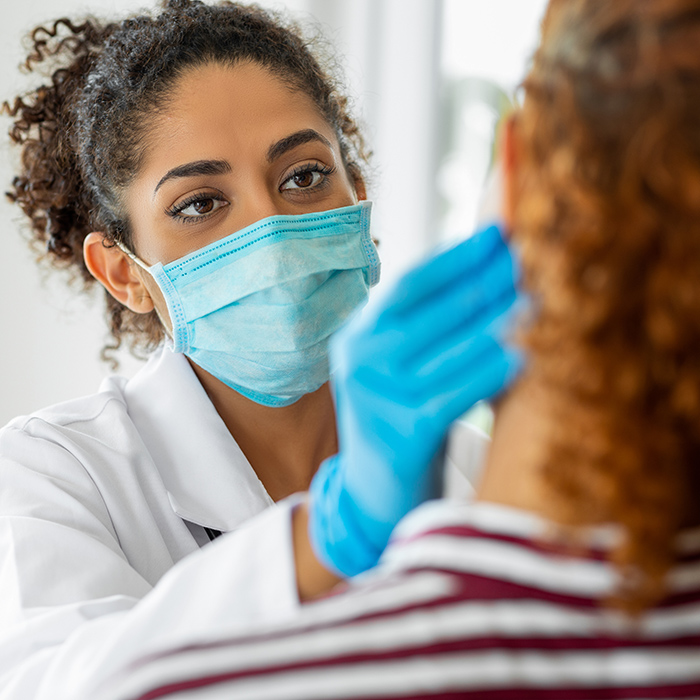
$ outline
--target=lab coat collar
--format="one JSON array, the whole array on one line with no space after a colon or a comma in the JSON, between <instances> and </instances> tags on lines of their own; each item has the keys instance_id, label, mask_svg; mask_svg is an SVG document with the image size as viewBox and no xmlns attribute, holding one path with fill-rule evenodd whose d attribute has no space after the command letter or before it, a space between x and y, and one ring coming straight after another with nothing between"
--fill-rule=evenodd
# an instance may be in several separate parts
<instances>
[{"instance_id":1,"label":"lab coat collar","mask_svg":"<svg viewBox=\"0 0 700 700\"><path fill-rule=\"evenodd\" d=\"M162 478L174 512L184 519L199 525L226 532L231 531L273 503L248 461L224 424L185 357L164 346L152 356L147 364L127 384L125 393L129 414L144 442Z\"/></svg>"}]
</instances>

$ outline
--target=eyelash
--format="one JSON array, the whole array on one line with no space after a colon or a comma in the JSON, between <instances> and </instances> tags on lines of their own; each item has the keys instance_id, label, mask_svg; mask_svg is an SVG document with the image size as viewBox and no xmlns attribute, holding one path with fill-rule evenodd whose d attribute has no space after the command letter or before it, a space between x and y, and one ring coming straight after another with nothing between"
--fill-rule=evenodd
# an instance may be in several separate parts
<instances>
[{"instance_id":1,"label":"eyelash","mask_svg":"<svg viewBox=\"0 0 700 700\"><path fill-rule=\"evenodd\" d=\"M183 223L188 223L199 222L207 218L215 213L201 215L196 217L184 216L180 213L196 202L209 199L219 201L226 201L224 197L217 194L205 192L198 192L189 196L183 201L173 205L172 207L166 209L166 213L174 219L178 219ZM298 175L310 172L317 172L326 176L332 175L337 168L330 166L325 166L318 163L308 163L296 167L290 175L286 178L282 184L286 183ZM315 191L325 186L327 182L324 178L324 181L313 187L309 188L300 188L296 190L296 194L304 195Z\"/></svg>"},{"instance_id":2,"label":"eyelash","mask_svg":"<svg viewBox=\"0 0 700 700\"><path fill-rule=\"evenodd\" d=\"M181 212L196 202L206 200L227 201L222 195L209 192L198 192L189 196L184 200L175 204L171 207L166 209L166 213L174 219L178 219L184 223L191 223L195 221L201 221L216 213L218 209L213 212L195 217L185 216L181 216Z\"/></svg>"}]
</instances>

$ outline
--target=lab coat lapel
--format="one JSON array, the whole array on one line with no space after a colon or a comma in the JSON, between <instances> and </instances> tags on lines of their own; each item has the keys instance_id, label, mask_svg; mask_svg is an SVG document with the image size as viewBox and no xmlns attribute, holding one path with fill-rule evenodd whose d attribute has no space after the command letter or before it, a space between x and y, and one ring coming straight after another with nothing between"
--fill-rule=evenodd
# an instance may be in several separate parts
<instances>
[{"instance_id":1,"label":"lab coat lapel","mask_svg":"<svg viewBox=\"0 0 700 700\"><path fill-rule=\"evenodd\" d=\"M184 356L165 347L155 353L148 363L128 384L125 392L130 415L160 473L175 514L193 523L225 532L230 531L272 504L272 500L218 414Z\"/></svg>"}]
</instances>

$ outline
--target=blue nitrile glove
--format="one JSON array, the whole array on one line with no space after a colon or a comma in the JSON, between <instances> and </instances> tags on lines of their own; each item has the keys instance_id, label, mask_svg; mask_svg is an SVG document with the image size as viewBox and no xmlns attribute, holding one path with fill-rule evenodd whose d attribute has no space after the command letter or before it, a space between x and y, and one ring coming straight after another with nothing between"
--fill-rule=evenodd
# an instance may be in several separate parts
<instances>
[{"instance_id":1,"label":"blue nitrile glove","mask_svg":"<svg viewBox=\"0 0 700 700\"><path fill-rule=\"evenodd\" d=\"M319 559L330 569L349 577L375 565L399 519L419 504L442 494L442 446L450 424L478 401L492 397L512 381L522 363L519 351L504 344L516 299L516 265L498 228L492 226L420 265L401 279L393 291L342 330L331 346L332 363L337 368L332 379L336 404L340 452L323 463L311 483L309 532L312 545Z\"/></svg>"}]
</instances>

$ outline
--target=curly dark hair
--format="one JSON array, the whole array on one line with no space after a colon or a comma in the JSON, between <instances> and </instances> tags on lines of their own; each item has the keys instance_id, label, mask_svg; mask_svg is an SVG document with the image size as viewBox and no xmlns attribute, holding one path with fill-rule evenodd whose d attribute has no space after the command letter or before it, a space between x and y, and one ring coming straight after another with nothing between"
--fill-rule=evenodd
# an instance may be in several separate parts
<instances>
[{"instance_id":1,"label":"curly dark hair","mask_svg":"<svg viewBox=\"0 0 700 700\"><path fill-rule=\"evenodd\" d=\"M168 0L159 14L135 16L118 23L88 18L78 23L64 17L46 26L39 26L30 33L32 48L25 62L27 71L52 70L49 82L3 106L5 111L15 119L9 135L21 148L21 169L7 196L19 205L31 222L32 241L54 265L72 270L88 285L94 281L84 263L82 249L85 236L92 231L104 231L107 241L131 244L129 220L119 196L137 172L144 153L149 118L167 104L169 90L184 70L212 61L229 65L244 60L256 61L295 89L309 95L337 135L345 165L353 181L361 177L360 161L368 160L363 138L329 69L321 66L297 27L258 7L226 2L211 6L197 0ZM162 340L164 331L155 313L135 314L105 292L109 325L114 342L102 351L106 357L127 338L132 350L150 350Z\"/></svg>"},{"instance_id":2,"label":"curly dark hair","mask_svg":"<svg viewBox=\"0 0 700 700\"><path fill-rule=\"evenodd\" d=\"M522 253L526 283L538 301L538 315L525 335L533 378L547 388L560 430L551 437L544 477L557 495L560 522L576 525L591 519L622 524L625 538L612 555L624 577L618 603L630 610L642 610L664 596L667 571L676 558L675 537L684 523L697 521L700 510L700 22L700 0L618 0L614 2L551 0L543 25L542 42L525 83L525 102L516 119L521 165L513 229Z\"/></svg>"}]
</instances>

